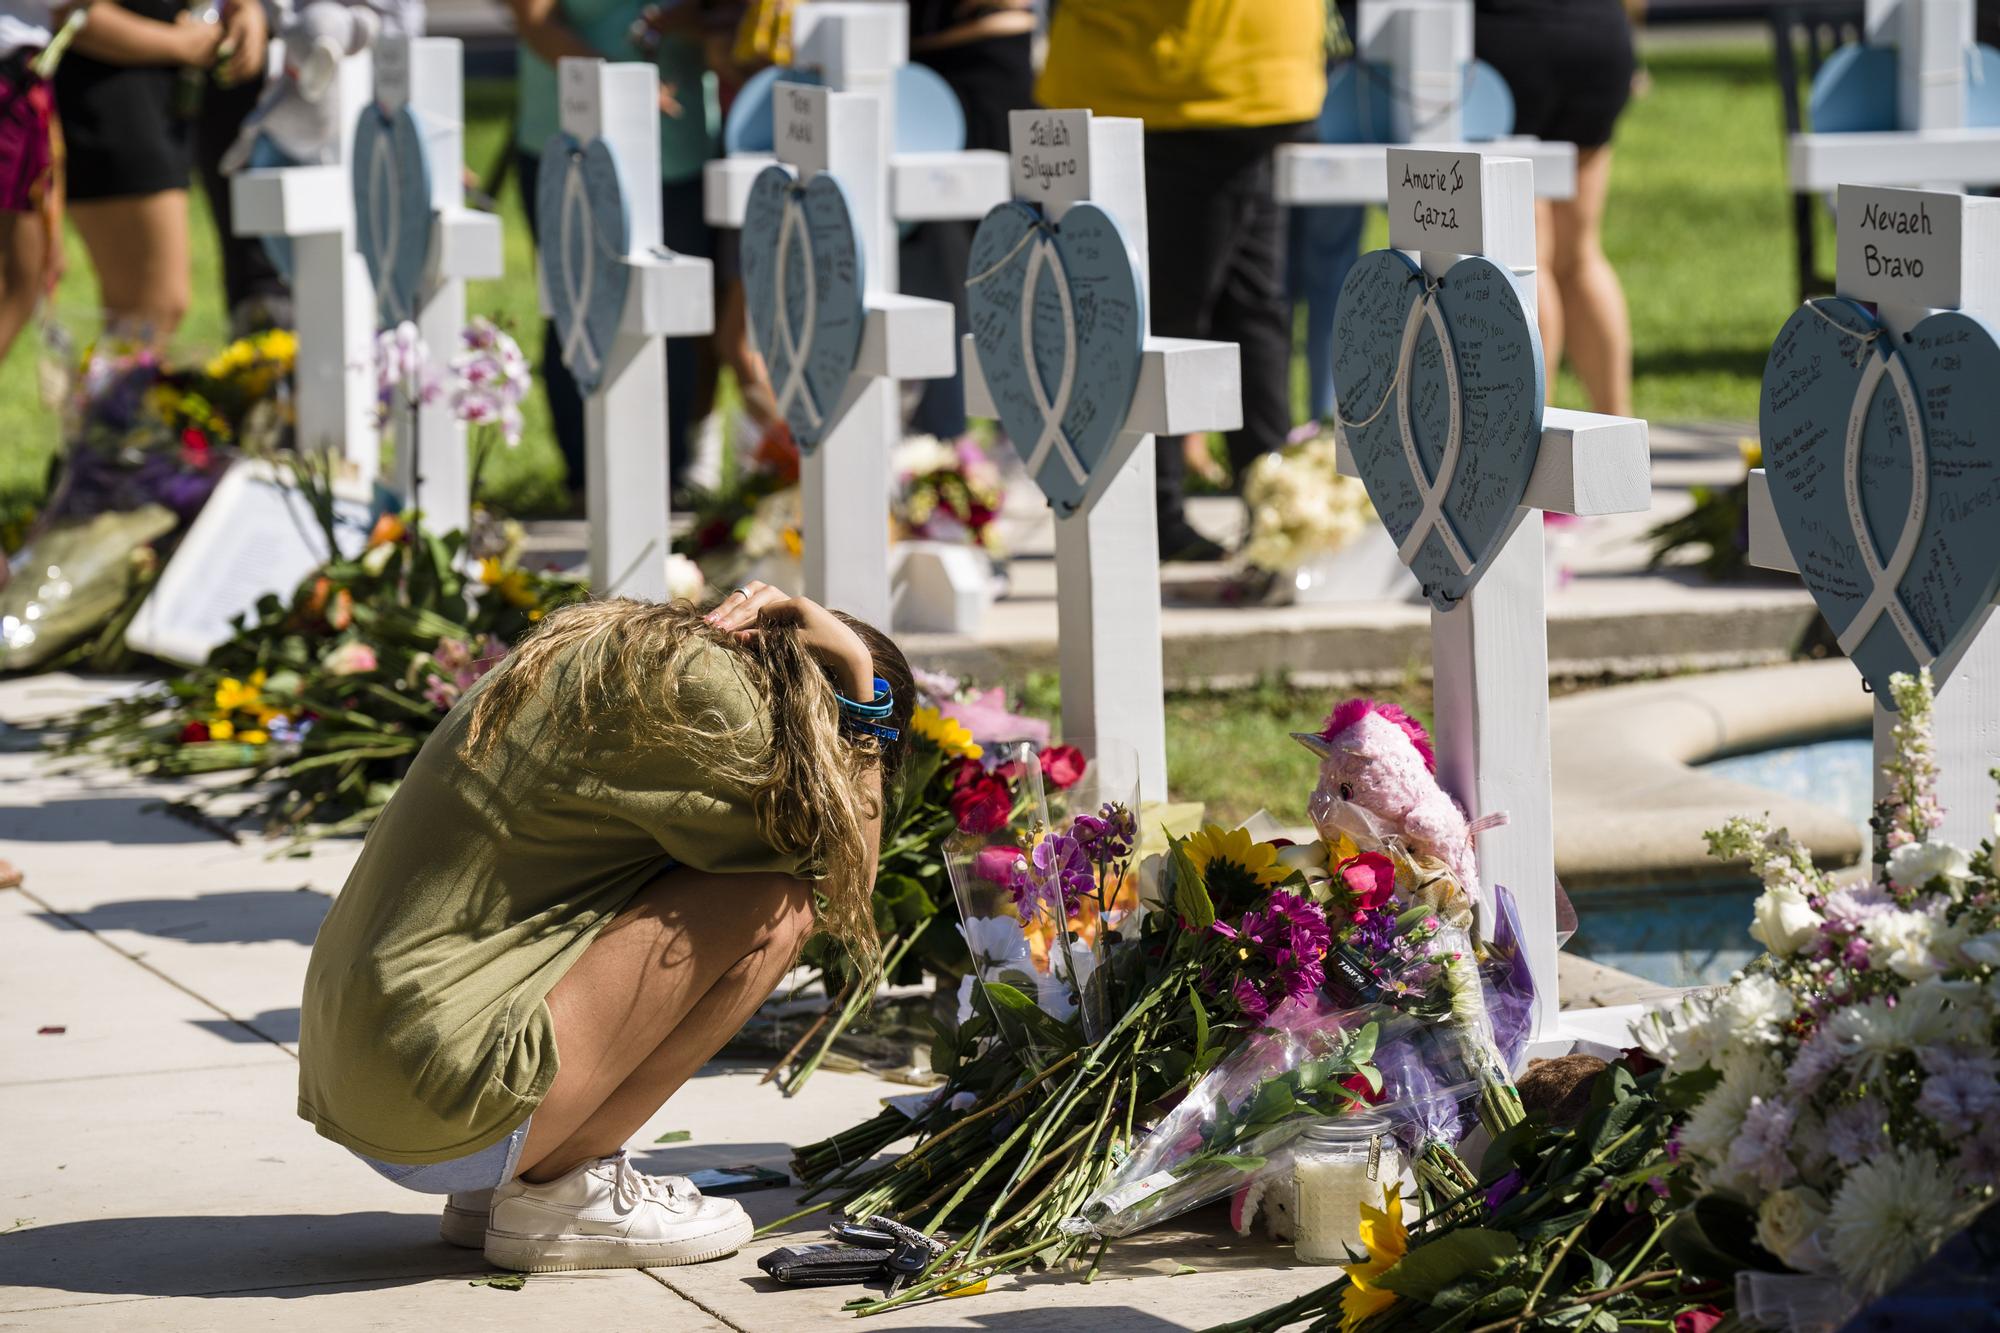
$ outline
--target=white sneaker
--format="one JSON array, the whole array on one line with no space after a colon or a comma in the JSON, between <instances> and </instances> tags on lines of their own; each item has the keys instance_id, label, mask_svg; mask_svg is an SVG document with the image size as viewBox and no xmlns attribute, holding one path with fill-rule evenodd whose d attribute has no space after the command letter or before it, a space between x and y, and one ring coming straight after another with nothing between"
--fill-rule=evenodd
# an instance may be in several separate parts
<instances>
[{"instance_id":1,"label":"white sneaker","mask_svg":"<svg viewBox=\"0 0 2000 1333\"><path fill-rule=\"evenodd\" d=\"M440 1235L445 1242L461 1248L481 1249L485 1242L494 1191L488 1190L452 1194L447 1197L440 1224Z\"/></svg>"},{"instance_id":2,"label":"white sneaker","mask_svg":"<svg viewBox=\"0 0 2000 1333\"><path fill-rule=\"evenodd\" d=\"M735 1200L706 1198L684 1177L653 1177L638 1172L624 1153L583 1164L555 1181L536 1185L517 1178L495 1190L484 1244L484 1256L498 1267L527 1272L537 1272L691 1264L731 1255L752 1237L753 1226L745 1210Z\"/></svg>"}]
</instances>

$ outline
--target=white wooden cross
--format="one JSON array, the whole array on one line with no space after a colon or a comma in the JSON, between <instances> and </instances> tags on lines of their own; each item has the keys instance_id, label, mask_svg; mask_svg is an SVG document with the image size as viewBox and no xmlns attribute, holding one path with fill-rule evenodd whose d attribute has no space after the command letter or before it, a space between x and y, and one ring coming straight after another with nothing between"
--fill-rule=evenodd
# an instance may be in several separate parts
<instances>
[{"instance_id":1,"label":"white wooden cross","mask_svg":"<svg viewBox=\"0 0 2000 1333\"><path fill-rule=\"evenodd\" d=\"M1836 291L1839 296L1873 304L1880 322L1900 344L1920 321L1937 311L1960 310L2000 327L2000 198L1842 185L1838 201ZM1947 840L1969 849L1993 834L1993 783L1988 771L2000 760L2000 629L1989 618L1954 659L1938 659L1932 670L1943 679L1935 704L1935 743ZM1798 563L1779 525L1767 472L1762 467L1750 473L1749 528L1751 562L1762 567L1798 571ZM1888 794L1879 766L1894 754L1893 730L1897 716L1877 700L1873 715L1877 800ZM1975 438L1958 442L1989 458L2000 449L2000 420L1974 422ZM1902 231L1869 224L1882 216L1923 217L1923 226ZM1931 523L1944 502L1934 500L1920 519ZM1936 422L1937 404L1925 403L1925 415Z\"/></svg>"},{"instance_id":2,"label":"white wooden cross","mask_svg":"<svg viewBox=\"0 0 2000 1333\"><path fill-rule=\"evenodd\" d=\"M948 152L895 152L895 74L908 63L908 13L903 0L816 0L798 7L792 17L793 68L816 71L827 87L840 92L868 92L882 101L881 121L888 186L881 201L895 222L976 219L1010 196L1007 156L989 149ZM773 156L743 152L709 161L704 170L705 218L710 225L730 229L741 228L751 184Z\"/></svg>"},{"instance_id":3,"label":"white wooden cross","mask_svg":"<svg viewBox=\"0 0 2000 1333\"><path fill-rule=\"evenodd\" d=\"M1536 995L1533 1034L1544 1044L1588 1018L1558 1014L1556 889L1551 789L1546 612L1547 573L1542 512L1582 515L1644 512L1651 502L1647 425L1644 421L1549 407L1544 413L1542 439L1516 524L1478 583L1449 611L1431 610L1436 747L1440 782L1473 819L1505 813L1507 824L1480 834L1476 850L1482 886L1506 885L1519 905ZM1388 150L1390 245L1415 257L1428 277L1439 278L1466 255L1483 255L1523 279L1519 291L1530 327L1534 321L1536 242L1533 201L1534 165L1522 158L1485 155L1473 150ZM1359 475L1347 450L1346 427L1340 428L1343 471ZM1476 455L1481 441L1467 439L1464 448ZM1476 188L1452 192L1454 180Z\"/></svg>"},{"instance_id":4,"label":"white wooden cross","mask_svg":"<svg viewBox=\"0 0 2000 1333\"><path fill-rule=\"evenodd\" d=\"M1397 143L1466 147L1461 113L1473 51L1473 0L1362 0L1357 16L1355 39L1358 73L1372 66L1387 66L1391 85L1389 133ZM1280 146L1275 155L1276 192L1281 203L1294 206L1382 204L1388 200L1387 145L1302 143ZM1551 199L1572 199L1576 186L1576 145L1508 135L1475 147L1532 160L1534 194Z\"/></svg>"},{"instance_id":5,"label":"white wooden cross","mask_svg":"<svg viewBox=\"0 0 2000 1333\"><path fill-rule=\"evenodd\" d=\"M605 257L587 239L578 251L567 251L562 242L571 230L591 228L593 205L565 152L544 153L542 171L563 191L561 211L553 227L544 219L538 272L545 312L557 283L573 306L588 306L595 283L629 280L614 332L604 348L573 342L564 355L601 357L601 379L585 398L586 500L589 529L589 584L594 595L662 600L667 596L666 564L670 549L665 337L705 334L713 329L712 271L708 260L672 254L660 246L658 72L652 65L566 57L559 62L560 129L584 149L601 139L615 163L630 226L625 254Z\"/></svg>"},{"instance_id":6,"label":"white wooden cross","mask_svg":"<svg viewBox=\"0 0 2000 1333\"><path fill-rule=\"evenodd\" d=\"M1791 137L1787 161L1794 191L1825 192L1842 185L1924 186L1935 189L2000 184L2000 127L1967 128L1968 58L1974 49L1974 0L1867 0L1863 39L1871 47L1894 47L1897 54L1897 130L1798 134Z\"/></svg>"},{"instance_id":7,"label":"white wooden cross","mask_svg":"<svg viewBox=\"0 0 2000 1333\"><path fill-rule=\"evenodd\" d=\"M402 292L386 265L379 271L378 310L386 319L413 321L429 350L433 373L440 373L458 351L465 318L465 280L500 276L504 269L500 218L464 208L463 159L462 44L454 38L413 38L399 35L382 38L375 50L375 102L385 115L410 106L425 139L430 168L428 248L423 277L414 291ZM466 531L471 521L466 432L447 396L439 395L426 404L397 403L391 423L395 462L393 490L437 532ZM399 223L391 136L375 135L367 160L353 162L358 187L375 206L377 230L393 248Z\"/></svg>"},{"instance_id":8,"label":"white wooden cross","mask_svg":"<svg viewBox=\"0 0 2000 1333\"><path fill-rule=\"evenodd\" d=\"M1242 417L1238 348L1231 343L1159 337L1147 334L1136 388L1108 464L1117 470L1094 504L1055 520L1063 731L1070 737L1112 738L1132 745L1138 753L1140 799L1161 802L1167 797L1160 578L1155 488L1154 436L1240 428ZM1142 123L1137 119L1096 117L1085 111L1020 112L1010 115L1014 194L1058 222L1070 207L1088 200L1116 217L1133 252L1142 289L1148 287L1148 240ZM994 408L970 334L963 348L968 411L992 417Z\"/></svg>"},{"instance_id":9,"label":"white wooden cross","mask_svg":"<svg viewBox=\"0 0 2000 1333\"><path fill-rule=\"evenodd\" d=\"M365 51L341 60L335 83L326 96L336 99L335 121L341 128L341 153L334 164L245 170L231 178L234 225L239 235L291 237L293 262L292 285L299 334L293 384L296 438L299 448L340 452L361 482L373 481L380 467L379 435L374 422L375 374L371 359L376 307L364 263L355 249L350 169L355 121L373 92L372 55Z\"/></svg>"},{"instance_id":10,"label":"white wooden cross","mask_svg":"<svg viewBox=\"0 0 2000 1333\"><path fill-rule=\"evenodd\" d=\"M773 97L777 159L803 182L824 171L841 184L859 239L863 266L865 322L858 357L828 431L801 459L802 557L806 595L883 628L891 624L889 549L890 454L901 435L900 380L938 378L954 372L953 309L946 303L897 293L897 236L888 208L888 108L879 92L845 92L780 82Z\"/></svg>"}]
</instances>

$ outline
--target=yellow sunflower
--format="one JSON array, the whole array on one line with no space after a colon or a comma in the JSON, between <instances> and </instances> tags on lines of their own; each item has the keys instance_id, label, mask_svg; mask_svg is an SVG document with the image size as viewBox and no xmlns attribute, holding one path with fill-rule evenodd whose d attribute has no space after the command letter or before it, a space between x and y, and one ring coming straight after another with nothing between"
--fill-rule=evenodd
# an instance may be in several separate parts
<instances>
[{"instance_id":1,"label":"yellow sunflower","mask_svg":"<svg viewBox=\"0 0 2000 1333\"><path fill-rule=\"evenodd\" d=\"M1290 876L1290 870L1278 861L1276 846L1255 841L1244 827L1228 830L1211 823L1189 837L1184 850L1206 885L1210 898L1222 912L1225 904L1236 905L1261 897Z\"/></svg>"},{"instance_id":2,"label":"yellow sunflower","mask_svg":"<svg viewBox=\"0 0 2000 1333\"><path fill-rule=\"evenodd\" d=\"M1384 1207L1378 1210L1365 1204L1360 1205L1360 1237L1368 1252L1366 1261L1343 1266L1351 1281L1342 1298L1342 1333L1353 1333L1365 1321L1395 1304L1398 1295L1376 1284L1381 1276L1401 1261L1408 1249L1408 1234L1403 1222L1400 1196L1392 1184L1384 1187Z\"/></svg>"},{"instance_id":3,"label":"yellow sunflower","mask_svg":"<svg viewBox=\"0 0 2000 1333\"><path fill-rule=\"evenodd\" d=\"M944 717L935 707L922 706L915 709L911 721L912 728L918 736L930 741L948 757L977 759L983 755L982 747L976 743L964 725L955 719Z\"/></svg>"}]
</instances>

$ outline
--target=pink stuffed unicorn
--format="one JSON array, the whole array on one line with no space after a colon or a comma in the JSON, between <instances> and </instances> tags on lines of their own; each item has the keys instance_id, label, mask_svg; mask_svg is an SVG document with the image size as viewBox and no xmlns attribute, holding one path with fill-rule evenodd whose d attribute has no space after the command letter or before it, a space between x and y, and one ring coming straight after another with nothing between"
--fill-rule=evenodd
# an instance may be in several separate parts
<instances>
[{"instance_id":1,"label":"pink stuffed unicorn","mask_svg":"<svg viewBox=\"0 0 2000 1333\"><path fill-rule=\"evenodd\" d=\"M1479 886L1473 846L1474 832L1505 822L1502 814L1472 822L1437 781L1435 753L1425 729L1399 707L1357 697L1338 704L1320 733L1293 733L1295 738L1322 758L1319 781L1308 806L1315 823L1329 843L1344 829L1367 829L1379 837L1399 834L1413 852L1435 858L1451 868L1482 926L1487 915Z\"/></svg>"}]
</instances>

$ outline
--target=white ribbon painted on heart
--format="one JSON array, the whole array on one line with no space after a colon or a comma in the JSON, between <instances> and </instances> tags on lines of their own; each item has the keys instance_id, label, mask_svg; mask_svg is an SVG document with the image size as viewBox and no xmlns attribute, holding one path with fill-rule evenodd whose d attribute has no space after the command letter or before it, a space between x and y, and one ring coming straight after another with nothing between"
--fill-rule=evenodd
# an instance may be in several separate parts
<instances>
[{"instance_id":1,"label":"white ribbon painted on heart","mask_svg":"<svg viewBox=\"0 0 2000 1333\"><path fill-rule=\"evenodd\" d=\"M561 360L574 371L588 376L595 374L601 364L599 354L589 341L588 305L594 288L596 261L593 219L584 186L581 155L572 155L568 162L561 209L559 235L560 274L572 321L567 329L562 330ZM573 242L578 225L585 231L580 275L572 267Z\"/></svg>"},{"instance_id":2,"label":"white ribbon painted on heart","mask_svg":"<svg viewBox=\"0 0 2000 1333\"><path fill-rule=\"evenodd\" d=\"M1051 451L1058 453L1076 485L1085 486L1089 475L1062 426L1073 392L1078 360L1074 310L1067 279L1053 241L1041 236L1032 247L1023 281L1020 314L1021 335L1028 383L1044 425L1026 461L1029 476L1037 476ZM1055 397L1047 395L1035 354L1033 309L1036 290L1044 269L1051 275L1059 303L1063 335L1062 361Z\"/></svg>"},{"instance_id":3,"label":"white ribbon painted on heart","mask_svg":"<svg viewBox=\"0 0 2000 1333\"><path fill-rule=\"evenodd\" d=\"M1463 437L1463 413L1454 347L1436 297L1437 286L1434 282L1411 308L1400 344L1397 394L1399 434L1405 457L1422 502L1422 511L1399 547L1399 555L1406 565L1415 559L1429 535L1435 531L1461 575L1471 572L1473 563L1443 509L1459 462ZM1426 318L1434 329L1445 374L1450 421L1436 476L1426 475L1411 425L1412 368L1418 336Z\"/></svg>"},{"instance_id":4,"label":"white ribbon painted on heart","mask_svg":"<svg viewBox=\"0 0 2000 1333\"><path fill-rule=\"evenodd\" d=\"M784 383L775 396L778 413L783 417L795 399L801 401L808 415L808 424L818 426L824 418L806 376L806 365L814 343L816 312L816 272L802 200L795 195L786 198L776 249L774 281L774 337L787 362ZM804 249L805 305L801 323L802 335L794 333L791 327L786 276L790 248L795 230Z\"/></svg>"},{"instance_id":5,"label":"white ribbon painted on heart","mask_svg":"<svg viewBox=\"0 0 2000 1333\"><path fill-rule=\"evenodd\" d=\"M1852 655L1885 613L1914 658L1927 664L1934 656L1902 600L1900 584L1913 558L1924 525L1928 495L1928 468L1924 448L1923 422L1914 391L1901 357L1891 350L1869 359L1851 406L1846 432L1843 471L1845 500L1851 528L1871 585L1868 597L1837 639L1842 652ZM1894 388L1903 414L1911 457L1911 491L1909 507L1896 544L1886 565L1879 561L1863 508L1860 485L1863 435L1876 390L1885 374Z\"/></svg>"},{"instance_id":6,"label":"white ribbon painted on heart","mask_svg":"<svg viewBox=\"0 0 2000 1333\"><path fill-rule=\"evenodd\" d=\"M389 323L399 323L411 317L395 281L400 240L400 196L401 178L392 155L394 122L390 122L390 128L374 135L367 169L371 188L371 231L375 248L378 304L386 297Z\"/></svg>"}]
</instances>

